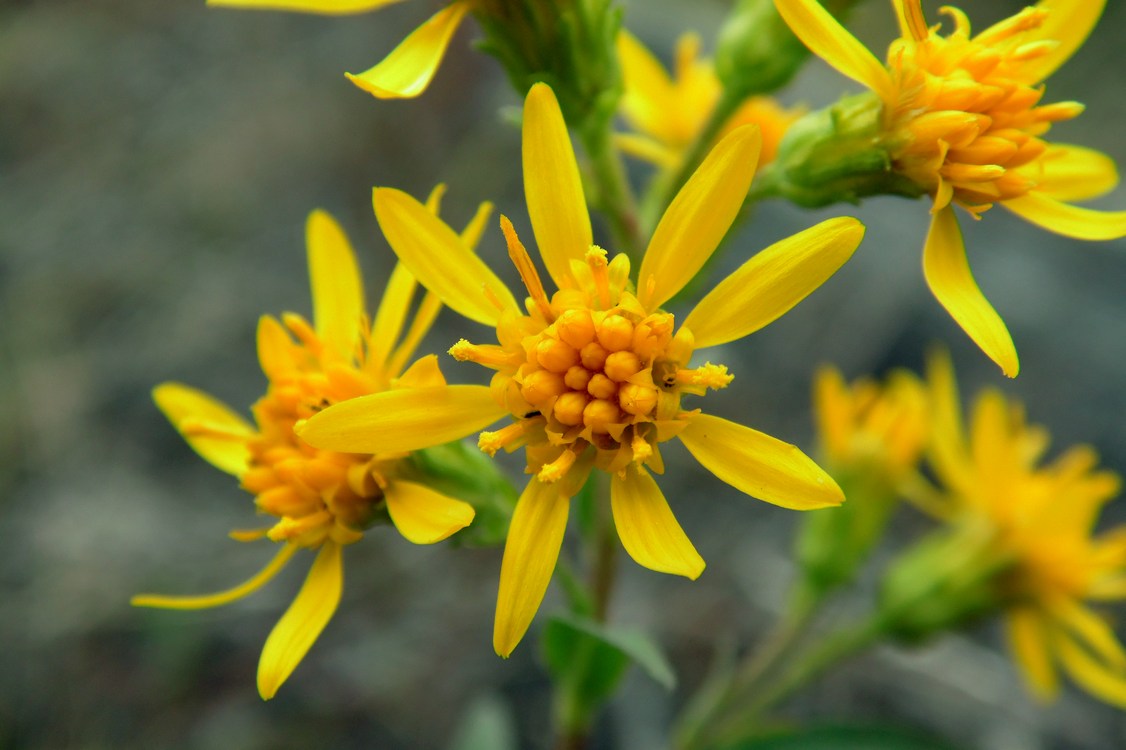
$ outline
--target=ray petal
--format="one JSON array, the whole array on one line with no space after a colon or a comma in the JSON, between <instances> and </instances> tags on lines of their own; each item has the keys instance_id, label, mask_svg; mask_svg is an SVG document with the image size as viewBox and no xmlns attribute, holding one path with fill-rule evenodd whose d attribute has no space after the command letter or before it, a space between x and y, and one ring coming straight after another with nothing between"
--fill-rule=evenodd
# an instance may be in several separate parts
<instances>
[{"instance_id":1,"label":"ray petal","mask_svg":"<svg viewBox=\"0 0 1126 750\"><path fill-rule=\"evenodd\" d=\"M522 149L525 196L537 246L549 273L558 287L571 286L570 260L583 260L593 241L591 225L578 166L567 128L557 100L551 88L540 82L531 88L526 98L523 123Z\"/></svg>"},{"instance_id":2,"label":"ray petal","mask_svg":"<svg viewBox=\"0 0 1126 750\"><path fill-rule=\"evenodd\" d=\"M392 480L385 489L385 497L388 511L395 526L404 537L415 544L432 544L443 540L471 523L475 514L473 507L467 503L444 495L422 484L400 480Z\"/></svg>"},{"instance_id":3,"label":"ray petal","mask_svg":"<svg viewBox=\"0 0 1126 750\"><path fill-rule=\"evenodd\" d=\"M1033 191L1021 197L1003 201L1001 205L1029 222L1054 233L1081 240L1107 241L1126 237L1126 211L1103 211L1075 206Z\"/></svg>"},{"instance_id":4,"label":"ray petal","mask_svg":"<svg viewBox=\"0 0 1126 750\"><path fill-rule=\"evenodd\" d=\"M661 218L645 253L638 276L638 297L647 308L654 309L670 299L692 279L714 252L740 211L754 175L761 147L761 135L758 126L746 125L735 129L716 145L681 189Z\"/></svg>"},{"instance_id":5,"label":"ray petal","mask_svg":"<svg viewBox=\"0 0 1126 750\"><path fill-rule=\"evenodd\" d=\"M704 571L705 563L677 521L657 484L643 467L628 467L623 475L614 473L611 486L611 504L615 527L625 549L638 564L655 571L684 576L694 581Z\"/></svg>"},{"instance_id":6,"label":"ray petal","mask_svg":"<svg viewBox=\"0 0 1126 750\"><path fill-rule=\"evenodd\" d=\"M1071 58L1087 39L1097 23L1105 7L1106 0L1041 0L1036 7L1049 10L1050 14L1041 26L1028 32L1025 37L1026 41L1045 40L1058 42L1059 46L1043 56L1025 62L1018 72L1024 82L1034 84L1047 78Z\"/></svg>"},{"instance_id":7,"label":"ray petal","mask_svg":"<svg viewBox=\"0 0 1126 750\"><path fill-rule=\"evenodd\" d=\"M843 217L829 220L774 244L751 258L708 293L682 323L694 335L697 348L721 344L741 338L762 328L783 315L820 286L850 258L864 236L864 227L857 219Z\"/></svg>"},{"instance_id":8,"label":"ray petal","mask_svg":"<svg viewBox=\"0 0 1126 750\"><path fill-rule=\"evenodd\" d=\"M892 84L890 76L885 67L875 56L815 0L775 0L775 7L794 33L809 49L842 74L868 87L886 100L892 96Z\"/></svg>"},{"instance_id":9,"label":"ray petal","mask_svg":"<svg viewBox=\"0 0 1126 750\"><path fill-rule=\"evenodd\" d=\"M533 477L522 494L514 511L504 551L498 593L493 639L495 652L506 659L522 639L539 607L554 571L565 530L569 509L569 498L562 493L558 484L543 483Z\"/></svg>"},{"instance_id":10,"label":"ray petal","mask_svg":"<svg viewBox=\"0 0 1126 750\"><path fill-rule=\"evenodd\" d=\"M135 596L130 600L131 606L185 610L200 609L221 606L245 597L255 592L275 577L278 573L292 557L298 548L294 545L286 543L281 546L277 553L263 569L245 582L225 591L207 595L195 596L172 596L145 594Z\"/></svg>"},{"instance_id":11,"label":"ray petal","mask_svg":"<svg viewBox=\"0 0 1126 750\"><path fill-rule=\"evenodd\" d=\"M259 661L257 680L260 695L265 700L270 700L304 657L333 615L340 601L343 579L341 545L329 541L323 544L297 596L268 636Z\"/></svg>"},{"instance_id":12,"label":"ray petal","mask_svg":"<svg viewBox=\"0 0 1126 750\"><path fill-rule=\"evenodd\" d=\"M360 74L346 73L347 78L360 88L380 99L409 98L416 97L423 93L434 76L452 37L469 9L469 2L462 1L452 3L437 13L409 35L381 62Z\"/></svg>"},{"instance_id":13,"label":"ray petal","mask_svg":"<svg viewBox=\"0 0 1126 750\"><path fill-rule=\"evenodd\" d=\"M1006 632L1010 648L1015 661L1035 695L1042 700L1051 700L1059 691L1059 682L1057 672L1053 665L1048 641L1041 619L1035 611L1025 608L1015 608L1005 618Z\"/></svg>"},{"instance_id":14,"label":"ray petal","mask_svg":"<svg viewBox=\"0 0 1126 750\"><path fill-rule=\"evenodd\" d=\"M315 329L328 348L342 359L351 360L362 333L361 324L365 311L363 289L359 271L351 244L340 226L327 212L316 210L309 215L306 227L306 240L313 306Z\"/></svg>"},{"instance_id":15,"label":"ray petal","mask_svg":"<svg viewBox=\"0 0 1126 750\"><path fill-rule=\"evenodd\" d=\"M376 10L385 6L401 2L403 0L207 0L207 6L263 10L272 10L302 12L327 15L341 15L358 13Z\"/></svg>"},{"instance_id":16,"label":"ray petal","mask_svg":"<svg viewBox=\"0 0 1126 750\"><path fill-rule=\"evenodd\" d=\"M1102 152L1076 145L1052 144L1045 153L1022 170L1022 174L1026 175L1036 182L1035 192L1059 201L1082 201L1099 197L1113 190L1118 184L1118 173L1115 161Z\"/></svg>"},{"instance_id":17,"label":"ray petal","mask_svg":"<svg viewBox=\"0 0 1126 750\"><path fill-rule=\"evenodd\" d=\"M1121 708L1126 708L1126 673L1121 669L1114 669L1094 657L1087 651L1072 640L1064 636L1058 636L1055 643L1060 661L1072 679L1087 691L1101 700Z\"/></svg>"},{"instance_id":18,"label":"ray petal","mask_svg":"<svg viewBox=\"0 0 1126 750\"><path fill-rule=\"evenodd\" d=\"M967 260L964 243L953 207L948 207L934 214L924 249L923 265L926 281L936 298L970 337L1003 371L1009 377L1016 377L1019 371L1019 361L1010 335L1003 321L986 299L974 279Z\"/></svg>"},{"instance_id":19,"label":"ray petal","mask_svg":"<svg viewBox=\"0 0 1126 750\"><path fill-rule=\"evenodd\" d=\"M745 426L712 415L695 414L678 436L695 458L720 479L744 493L779 506L796 510L808 510L839 505L845 497L834 480L795 446Z\"/></svg>"},{"instance_id":20,"label":"ray petal","mask_svg":"<svg viewBox=\"0 0 1126 750\"><path fill-rule=\"evenodd\" d=\"M377 454L412 451L441 444L462 438L489 425L508 413L504 407L498 406L488 386L455 385L386 391L343 401L320 412L308 420L298 423L296 431L300 437L314 447L345 452Z\"/></svg>"},{"instance_id":21,"label":"ray petal","mask_svg":"<svg viewBox=\"0 0 1126 750\"><path fill-rule=\"evenodd\" d=\"M179 383L169 382L156 387L153 391L153 397L156 404L193 449L203 458L214 466L234 476L240 476L246 471L250 456L245 439L256 433L255 429L244 419L224 404L202 391Z\"/></svg>"},{"instance_id":22,"label":"ray petal","mask_svg":"<svg viewBox=\"0 0 1126 750\"><path fill-rule=\"evenodd\" d=\"M387 240L400 259L420 283L439 296L446 305L466 317L486 325L495 326L503 309L517 309L516 301L503 283L451 228L408 194L391 188L376 188L373 192L373 204L376 216ZM490 299L498 300L500 308L493 304Z\"/></svg>"}]
</instances>

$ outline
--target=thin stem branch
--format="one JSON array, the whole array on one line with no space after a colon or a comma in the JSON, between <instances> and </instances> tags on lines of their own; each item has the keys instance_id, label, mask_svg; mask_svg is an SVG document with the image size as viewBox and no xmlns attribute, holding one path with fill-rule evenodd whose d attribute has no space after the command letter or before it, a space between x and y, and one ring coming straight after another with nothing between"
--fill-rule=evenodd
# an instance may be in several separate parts
<instances>
[{"instance_id":1,"label":"thin stem branch","mask_svg":"<svg viewBox=\"0 0 1126 750\"><path fill-rule=\"evenodd\" d=\"M590 161L590 173L596 193L595 206L605 215L617 251L626 253L633 263L640 263L642 247L635 201L620 155L613 143L611 120L606 118L604 121L580 130L580 137Z\"/></svg>"}]
</instances>

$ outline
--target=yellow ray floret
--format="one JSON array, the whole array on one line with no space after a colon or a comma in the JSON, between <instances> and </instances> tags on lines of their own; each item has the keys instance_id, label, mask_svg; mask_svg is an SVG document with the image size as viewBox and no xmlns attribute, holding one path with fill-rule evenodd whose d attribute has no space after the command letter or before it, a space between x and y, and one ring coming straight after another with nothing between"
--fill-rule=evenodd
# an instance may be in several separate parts
<instances>
[{"instance_id":1,"label":"yellow ray floret","mask_svg":"<svg viewBox=\"0 0 1126 750\"><path fill-rule=\"evenodd\" d=\"M524 447L530 480L516 508L502 564L494 637L496 651L506 657L520 641L540 604L555 565L566 522L568 502L595 469L612 474L611 504L622 545L641 566L694 578L705 568L649 472L663 473L660 444L679 435L704 466L741 491L785 507L805 509L839 504L844 498L835 482L795 447L720 418L682 409L681 398L728 386L733 376L720 364L690 365L697 342L692 328L661 308L708 260L734 220L748 190L761 142L753 125L735 129L716 146L669 207L649 245L637 281L631 279L629 259L592 245L590 221L569 137L552 89L539 83L527 95L524 117L524 178L532 227L548 277L542 276L510 221L501 218L505 244L528 294L522 306L440 220L403 192L377 187L372 198L379 224L404 265L457 312L496 328L496 345L459 342L449 351L458 360L478 362L494 372L490 385L435 388L427 404L409 393L389 392L326 408L299 427L299 434L312 445L330 450L401 450L476 430L508 414L512 425L480 434L479 446L488 453ZM864 231L854 219L837 219L763 252L737 271L738 293L708 295L688 317L711 345L738 338L774 320L814 290L851 256ZM395 429L373 426L375 416Z\"/></svg>"}]
</instances>

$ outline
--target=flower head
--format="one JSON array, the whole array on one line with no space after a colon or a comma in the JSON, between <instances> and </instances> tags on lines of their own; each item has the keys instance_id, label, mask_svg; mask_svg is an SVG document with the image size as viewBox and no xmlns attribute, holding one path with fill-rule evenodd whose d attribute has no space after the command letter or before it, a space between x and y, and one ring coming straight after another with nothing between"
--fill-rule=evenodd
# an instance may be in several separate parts
<instances>
[{"instance_id":1,"label":"flower head","mask_svg":"<svg viewBox=\"0 0 1126 750\"><path fill-rule=\"evenodd\" d=\"M405 267L395 268L373 324L369 325L364 310L363 291L353 252L343 231L328 214L317 210L308 217L307 238L315 323L293 313L261 319L258 330L258 356L270 386L252 408L253 424L202 391L177 383L165 383L154 390L156 403L192 447L211 464L239 478L242 488L254 495L258 512L276 519L268 528L231 533L239 542L267 538L282 545L271 563L246 583L222 593L197 597L136 596L134 605L182 609L218 606L244 597L268 582L300 548L319 550L300 593L269 636L259 664L258 685L262 698L270 699L307 652L332 615L339 601L342 583L342 547L360 540L365 529L379 522L392 523L411 543L437 543L472 522L473 506L430 489L413 476L404 452L344 453L312 447L295 435L294 424L329 406L371 393L432 388L446 383L432 354L403 369L442 305L434 295L426 295L408 327L408 314L417 284ZM488 213L484 209L466 233L472 245ZM437 189L430 203L435 211L441 191Z\"/></svg>"},{"instance_id":2,"label":"flower head","mask_svg":"<svg viewBox=\"0 0 1126 750\"><path fill-rule=\"evenodd\" d=\"M778 243L751 259L713 290L680 323L662 308L702 267L732 223L748 191L759 146L756 128L739 128L718 144L665 212L635 277L624 254L613 258L592 243L591 225L576 160L558 104L550 88L539 83L527 94L523 130L525 192L539 254L557 290L551 295L510 221L501 217L508 251L528 292L523 305L448 227L407 194L385 187L374 190L374 210L388 241L406 266L456 312L496 329L497 344L456 343L450 353L494 370L491 385L436 388L417 400L391 392L343 403L315 415L298 432L314 445L340 450L407 450L478 430L507 415L513 421L499 431L481 433L480 446L490 452L524 446L531 478L514 512L502 566L494 640L496 651L506 657L519 642L535 614L554 569L567 518L569 501L594 468L611 473L611 504L617 532L630 555L644 567L696 578L705 565L677 522L650 472L663 473L660 444L678 437L703 466L739 490L785 507L804 509L837 504L844 499L835 483L798 449L747 427L682 406L682 398L727 386L732 377L721 364L690 365L693 350L736 340L774 321L820 285L851 256L864 231L854 218L833 219Z\"/></svg>"},{"instance_id":3,"label":"flower head","mask_svg":"<svg viewBox=\"0 0 1126 750\"><path fill-rule=\"evenodd\" d=\"M687 151L707 124L720 98L722 87L711 60L699 57L700 39L696 34L685 33L676 41L675 66L671 76L653 54L629 32L622 30L617 37L617 50L623 74L624 91L621 103L622 114L635 133L618 135L617 141L620 147L629 154L666 168L678 167ZM762 141L759 160L763 165L773 159L778 145L789 126L802 114L801 109L786 109L768 96L754 96L747 99L728 119L719 134L720 138L741 125L754 124L759 125Z\"/></svg>"},{"instance_id":4,"label":"flower head","mask_svg":"<svg viewBox=\"0 0 1126 750\"><path fill-rule=\"evenodd\" d=\"M380 99L413 98L423 93L436 73L452 37L471 8L471 0L454 0L411 33L382 61L368 70L358 74L344 74L357 86ZM328 15L342 15L376 10L403 0L206 0L212 6L254 9L292 11Z\"/></svg>"},{"instance_id":5,"label":"flower head","mask_svg":"<svg viewBox=\"0 0 1126 750\"><path fill-rule=\"evenodd\" d=\"M1106 0L1044 0L974 35L967 15L953 6L942 9L953 21L953 31L943 36L939 26L927 26L919 0L893 0L902 35L889 48L886 65L881 63L814 0L774 0L780 13L802 41L837 70L869 87L882 100L881 140L885 143L895 172L908 178L933 197L932 222L924 250L924 271L932 292L969 335L1012 378L1020 368L1007 327L982 294L971 274L953 206L958 204L978 219L996 203L1047 230L1078 239L1103 240L1126 236L1126 212L1100 212L1069 203L1102 196L1117 184L1116 165L1105 155L1083 147L1048 143L1043 138L1053 123L1078 116L1084 107L1076 102L1041 103L1045 90L1042 83L1082 45L1100 16Z\"/></svg>"},{"instance_id":6,"label":"flower head","mask_svg":"<svg viewBox=\"0 0 1126 750\"><path fill-rule=\"evenodd\" d=\"M1036 695L1049 699L1058 689L1057 664L1084 688L1103 700L1126 707L1126 652L1105 620L1088 603L1126 600L1126 526L1097 535L1093 532L1101 510L1119 492L1120 479L1114 474L1096 469L1097 457L1091 446L1073 446L1048 464L1041 463L1050 439L1045 429L1027 424L1021 405L990 389L977 398L967 430L962 427L957 391L948 357L934 360L929 377L935 411L931 460L943 490L934 508L952 527L969 530L999 563L996 586L1007 611L1007 623L1013 655Z\"/></svg>"}]
</instances>

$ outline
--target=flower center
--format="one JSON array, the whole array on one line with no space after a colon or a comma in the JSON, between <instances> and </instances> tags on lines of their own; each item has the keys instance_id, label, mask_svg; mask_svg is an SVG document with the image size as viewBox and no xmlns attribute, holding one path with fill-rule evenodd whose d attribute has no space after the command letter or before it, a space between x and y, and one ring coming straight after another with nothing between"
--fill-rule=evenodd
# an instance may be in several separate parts
<instances>
[{"instance_id":1,"label":"flower center","mask_svg":"<svg viewBox=\"0 0 1126 750\"><path fill-rule=\"evenodd\" d=\"M608 263L604 249L591 247L582 263L572 263L573 285L557 292L549 301L533 265L507 219L501 218L511 254L528 290L527 314L504 317L497 327L499 346L481 346L461 340L449 351L456 359L474 361L497 370L492 383L498 398L511 412L517 422L501 431L481 433L478 445L490 454L527 445L530 470L544 481L557 481L576 467L620 471L633 461L662 469L657 444L674 436L683 425L679 400L685 393L702 394L706 388L722 388L732 380L725 367L708 364L696 369L684 368L693 351L692 333L683 328L674 332L674 317L665 311L645 309L629 288L629 260L621 254Z\"/></svg>"},{"instance_id":2,"label":"flower center","mask_svg":"<svg viewBox=\"0 0 1126 750\"><path fill-rule=\"evenodd\" d=\"M1035 186L1035 171L1021 169L1043 155L1048 145L1041 139L1052 123L1077 117L1084 107L1074 101L1038 106L1044 90L1029 71L1029 63L1049 54L1057 44L1049 40L1024 41L1025 33L1041 27L1050 10L1031 7L971 38L968 17L955 7L942 10L954 20L954 31L946 38L926 26L917 0L904 3L911 37L895 41L889 50L888 63L894 82L895 96L886 103L886 128L900 145L893 152L897 170L934 193L937 209L955 201L977 215L989 209L993 203L1022 196Z\"/></svg>"}]
</instances>

